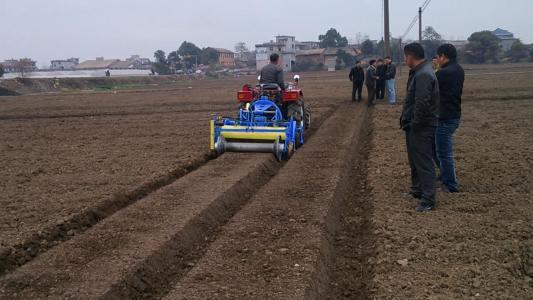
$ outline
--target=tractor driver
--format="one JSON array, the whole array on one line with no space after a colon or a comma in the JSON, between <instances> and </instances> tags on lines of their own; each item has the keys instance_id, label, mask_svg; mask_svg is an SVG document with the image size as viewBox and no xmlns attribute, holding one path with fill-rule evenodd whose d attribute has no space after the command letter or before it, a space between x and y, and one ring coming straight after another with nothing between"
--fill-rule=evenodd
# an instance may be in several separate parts
<instances>
[{"instance_id":1,"label":"tractor driver","mask_svg":"<svg viewBox=\"0 0 533 300\"><path fill-rule=\"evenodd\" d=\"M274 53L270 56L270 63L262 68L260 75L260 84L264 84L273 83L278 84L281 89L285 90L284 78L283 69L279 66L279 62L280 58L278 54Z\"/></svg>"}]
</instances>

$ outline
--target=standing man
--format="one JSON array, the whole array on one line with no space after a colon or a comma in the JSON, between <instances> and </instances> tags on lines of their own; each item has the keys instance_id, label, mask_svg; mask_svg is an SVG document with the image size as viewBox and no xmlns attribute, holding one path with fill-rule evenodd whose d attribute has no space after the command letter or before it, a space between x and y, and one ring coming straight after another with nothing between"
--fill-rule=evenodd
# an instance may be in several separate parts
<instances>
[{"instance_id":1,"label":"standing man","mask_svg":"<svg viewBox=\"0 0 533 300\"><path fill-rule=\"evenodd\" d=\"M396 67L393 63L391 57L389 57L389 56L385 58L385 63L387 67L386 72L386 89L387 87L388 100L389 104L394 105L396 102L395 80L396 72Z\"/></svg>"},{"instance_id":2,"label":"standing man","mask_svg":"<svg viewBox=\"0 0 533 300\"><path fill-rule=\"evenodd\" d=\"M435 182L436 178L434 162L434 152L433 148L435 137L435 131L438 124L439 102L439 88L436 76L432 68L431 62L424 59L424 48L418 43L407 44L404 49L406 64L410 69L407 85L407 93L400 121L401 128L406 132L406 143L411 173L412 186L410 195L420 200L419 206L415 209L419 212L425 212L433 210L436 205L436 199Z\"/></svg>"},{"instance_id":3,"label":"standing man","mask_svg":"<svg viewBox=\"0 0 533 300\"><path fill-rule=\"evenodd\" d=\"M385 79L387 67L384 63L384 60L380 58L380 59L377 60L376 67L376 72L379 79L377 79L376 84L376 98L379 100L383 100L385 97L385 85L386 77Z\"/></svg>"},{"instance_id":4,"label":"standing man","mask_svg":"<svg viewBox=\"0 0 533 300\"><path fill-rule=\"evenodd\" d=\"M436 74L439 85L440 97L439 120L435 138L436 162L440 169L443 191L454 193L459 192L459 186L455 170L453 147L453 135L460 123L461 113L461 100L465 75L463 68L457 62L457 50L452 44L442 44L437 51L437 61L439 68Z\"/></svg>"},{"instance_id":5,"label":"standing man","mask_svg":"<svg viewBox=\"0 0 533 300\"><path fill-rule=\"evenodd\" d=\"M349 76L349 78L353 85L352 94L352 101L355 102L356 100L356 93L357 95L357 102L361 102L362 100L362 90L365 77L363 67L362 69L361 62L357 61L355 65L351 70Z\"/></svg>"},{"instance_id":6,"label":"standing man","mask_svg":"<svg viewBox=\"0 0 533 300\"><path fill-rule=\"evenodd\" d=\"M376 82L378 78L377 74L376 73L375 60L370 60L369 65L366 72L366 85L368 93L368 106L373 106L376 95Z\"/></svg>"}]
</instances>

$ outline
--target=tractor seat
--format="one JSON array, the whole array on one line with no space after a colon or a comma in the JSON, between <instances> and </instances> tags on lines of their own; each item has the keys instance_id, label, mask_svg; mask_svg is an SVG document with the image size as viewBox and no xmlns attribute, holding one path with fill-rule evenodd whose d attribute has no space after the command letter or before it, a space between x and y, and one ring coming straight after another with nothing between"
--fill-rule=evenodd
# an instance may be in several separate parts
<instances>
[{"instance_id":1,"label":"tractor seat","mask_svg":"<svg viewBox=\"0 0 533 300\"><path fill-rule=\"evenodd\" d=\"M278 84L274 83L264 83L266 84L261 84L261 88L264 90L269 90L278 91L280 88Z\"/></svg>"}]
</instances>

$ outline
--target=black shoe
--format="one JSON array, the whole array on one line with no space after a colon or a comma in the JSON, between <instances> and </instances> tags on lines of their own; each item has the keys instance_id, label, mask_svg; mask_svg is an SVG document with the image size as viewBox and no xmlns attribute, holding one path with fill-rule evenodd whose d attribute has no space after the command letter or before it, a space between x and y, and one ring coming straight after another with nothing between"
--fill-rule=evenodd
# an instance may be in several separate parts
<instances>
[{"instance_id":1,"label":"black shoe","mask_svg":"<svg viewBox=\"0 0 533 300\"><path fill-rule=\"evenodd\" d=\"M422 198L422 194L420 193L411 191L411 192L408 193L412 196L412 197L416 199L420 199Z\"/></svg>"},{"instance_id":2,"label":"black shoe","mask_svg":"<svg viewBox=\"0 0 533 300\"><path fill-rule=\"evenodd\" d=\"M433 204L421 203L416 209L417 212L429 212L435 209L435 205Z\"/></svg>"},{"instance_id":3,"label":"black shoe","mask_svg":"<svg viewBox=\"0 0 533 300\"><path fill-rule=\"evenodd\" d=\"M459 190L454 188L450 188L444 184L442 184L442 192L447 193L458 193L459 191Z\"/></svg>"}]
</instances>

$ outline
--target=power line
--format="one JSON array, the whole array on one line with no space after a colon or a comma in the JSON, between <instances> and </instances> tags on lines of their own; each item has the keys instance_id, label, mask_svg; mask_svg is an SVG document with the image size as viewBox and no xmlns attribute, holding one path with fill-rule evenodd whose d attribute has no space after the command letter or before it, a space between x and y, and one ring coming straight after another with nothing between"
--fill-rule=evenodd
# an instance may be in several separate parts
<instances>
[{"instance_id":1,"label":"power line","mask_svg":"<svg viewBox=\"0 0 533 300\"><path fill-rule=\"evenodd\" d=\"M407 29L403 35L402 36L402 41L407 36L414 26L419 20L419 16L418 13L417 13L409 25ZM422 11L426 11L424 10L428 7L432 0L425 0L423 4L420 6L422 9Z\"/></svg>"}]
</instances>

